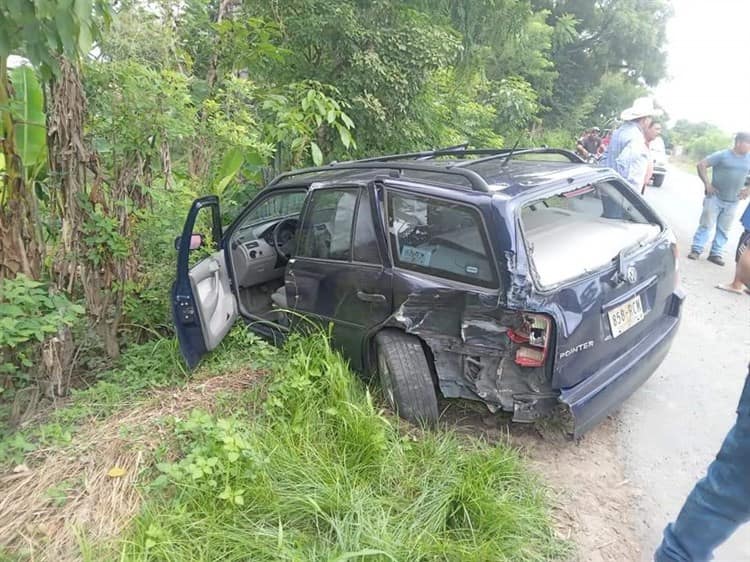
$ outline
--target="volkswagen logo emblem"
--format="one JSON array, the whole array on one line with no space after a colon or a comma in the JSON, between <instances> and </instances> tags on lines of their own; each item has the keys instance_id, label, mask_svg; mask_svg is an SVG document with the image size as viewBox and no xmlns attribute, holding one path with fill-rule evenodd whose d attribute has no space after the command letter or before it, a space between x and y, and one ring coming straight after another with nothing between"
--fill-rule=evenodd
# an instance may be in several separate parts
<instances>
[{"instance_id":1,"label":"volkswagen logo emblem","mask_svg":"<svg viewBox=\"0 0 750 562\"><path fill-rule=\"evenodd\" d=\"M627 270L626 275L626 279L628 283L633 284L637 281L638 277L637 269L633 266L629 266Z\"/></svg>"}]
</instances>

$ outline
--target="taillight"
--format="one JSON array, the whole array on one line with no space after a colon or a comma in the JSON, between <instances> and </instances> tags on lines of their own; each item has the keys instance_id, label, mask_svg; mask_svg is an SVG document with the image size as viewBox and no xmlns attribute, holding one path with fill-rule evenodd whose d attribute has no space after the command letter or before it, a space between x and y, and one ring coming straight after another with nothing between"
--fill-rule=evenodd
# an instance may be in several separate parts
<instances>
[{"instance_id":1,"label":"taillight","mask_svg":"<svg viewBox=\"0 0 750 562\"><path fill-rule=\"evenodd\" d=\"M522 326L516 330L511 329L507 331L507 335L514 343L519 344L515 357L515 363L524 367L539 367L544 366L548 353L550 343L551 321L545 316L534 314L525 314Z\"/></svg>"}]
</instances>

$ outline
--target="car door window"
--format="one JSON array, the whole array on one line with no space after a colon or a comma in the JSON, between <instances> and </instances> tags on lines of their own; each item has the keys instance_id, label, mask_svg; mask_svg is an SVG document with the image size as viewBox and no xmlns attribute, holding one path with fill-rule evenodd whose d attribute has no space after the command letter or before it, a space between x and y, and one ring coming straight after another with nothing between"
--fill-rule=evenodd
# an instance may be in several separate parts
<instances>
[{"instance_id":1,"label":"car door window","mask_svg":"<svg viewBox=\"0 0 750 562\"><path fill-rule=\"evenodd\" d=\"M399 267L481 286L497 288L497 276L492 260L480 215L476 209L462 204L397 192L388 192L388 226L394 263Z\"/></svg>"},{"instance_id":2,"label":"car door window","mask_svg":"<svg viewBox=\"0 0 750 562\"><path fill-rule=\"evenodd\" d=\"M357 211L357 215L354 232L354 252L353 261L378 264L382 263L378 247L371 205L371 196L369 190L363 190L361 194Z\"/></svg>"},{"instance_id":3,"label":"car door window","mask_svg":"<svg viewBox=\"0 0 750 562\"><path fill-rule=\"evenodd\" d=\"M322 189L312 193L308 210L303 223L300 236L300 248L297 256L303 257L351 261L352 229L358 193L358 189Z\"/></svg>"}]
</instances>

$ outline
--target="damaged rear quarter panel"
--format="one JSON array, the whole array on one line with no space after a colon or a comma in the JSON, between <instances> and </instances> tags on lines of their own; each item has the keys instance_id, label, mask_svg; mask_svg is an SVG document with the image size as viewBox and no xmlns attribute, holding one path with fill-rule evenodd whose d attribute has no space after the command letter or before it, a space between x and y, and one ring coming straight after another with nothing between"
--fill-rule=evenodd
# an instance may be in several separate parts
<instances>
[{"instance_id":1,"label":"damaged rear quarter panel","mask_svg":"<svg viewBox=\"0 0 750 562\"><path fill-rule=\"evenodd\" d=\"M503 410L513 412L515 421L530 421L544 414L557 403L557 394L549 387L549 375L544 368L521 368L514 361L516 345L508 338L507 330L521 327L523 319L518 311L508 309L499 304L505 300L497 291L487 292L458 284L454 287L426 284L420 275L401 274L394 288L395 301L402 302L392 317L390 324L418 337L427 345L434 359L435 374L442 394L447 398L460 398L483 401L491 411Z\"/></svg>"}]
</instances>

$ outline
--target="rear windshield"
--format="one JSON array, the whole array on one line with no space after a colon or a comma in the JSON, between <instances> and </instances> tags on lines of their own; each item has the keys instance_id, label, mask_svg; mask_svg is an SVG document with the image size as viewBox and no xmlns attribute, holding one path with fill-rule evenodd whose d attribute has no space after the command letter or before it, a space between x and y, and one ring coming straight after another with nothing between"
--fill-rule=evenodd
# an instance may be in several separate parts
<instances>
[{"instance_id":1,"label":"rear windshield","mask_svg":"<svg viewBox=\"0 0 750 562\"><path fill-rule=\"evenodd\" d=\"M630 188L610 182L603 182L574 189L539 200L525 206L521 216L524 236L539 283L543 286L552 286L596 270L611 263L623 250L633 249L654 239L659 235L661 228L655 219L650 221L634 204L635 196L628 192Z\"/></svg>"}]
</instances>

